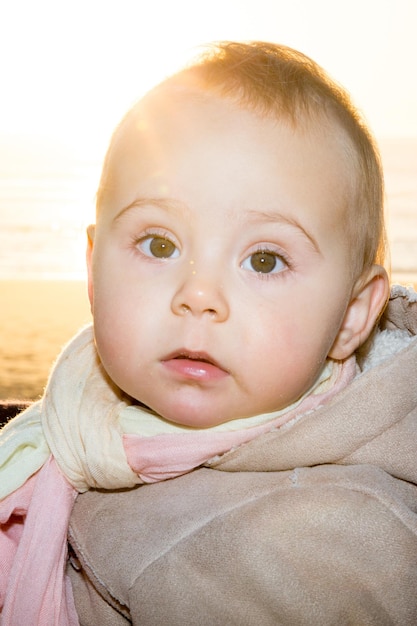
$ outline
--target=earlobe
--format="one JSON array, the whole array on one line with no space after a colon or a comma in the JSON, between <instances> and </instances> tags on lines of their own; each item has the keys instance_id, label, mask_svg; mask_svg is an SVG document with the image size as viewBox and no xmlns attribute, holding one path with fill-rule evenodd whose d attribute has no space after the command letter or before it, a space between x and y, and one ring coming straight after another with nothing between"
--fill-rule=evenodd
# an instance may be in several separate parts
<instances>
[{"instance_id":1,"label":"earlobe","mask_svg":"<svg viewBox=\"0 0 417 626\"><path fill-rule=\"evenodd\" d=\"M346 359L351 355L367 340L384 308L389 296L389 282L387 274L384 268L378 265L374 265L359 278L352 293L352 297L339 332L329 354L331 358L338 360Z\"/></svg>"},{"instance_id":2,"label":"earlobe","mask_svg":"<svg viewBox=\"0 0 417 626\"><path fill-rule=\"evenodd\" d=\"M87 248L86 255L88 278L88 294L91 310L93 306L93 283L92 260L93 248L94 244L95 230L95 225L94 224L87 226Z\"/></svg>"}]
</instances>

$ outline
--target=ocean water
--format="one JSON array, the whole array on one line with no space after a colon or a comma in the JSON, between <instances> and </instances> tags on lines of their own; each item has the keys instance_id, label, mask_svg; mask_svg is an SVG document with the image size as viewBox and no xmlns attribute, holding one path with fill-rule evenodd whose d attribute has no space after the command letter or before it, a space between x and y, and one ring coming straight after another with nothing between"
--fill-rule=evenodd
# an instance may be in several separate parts
<instances>
[{"instance_id":1,"label":"ocean water","mask_svg":"<svg viewBox=\"0 0 417 626\"><path fill-rule=\"evenodd\" d=\"M391 257L392 272L394 278L401 278L405 281L416 282L417 272L417 138L413 139L393 140L380 141L380 145L384 166L386 191L387 226Z\"/></svg>"},{"instance_id":2,"label":"ocean water","mask_svg":"<svg viewBox=\"0 0 417 626\"><path fill-rule=\"evenodd\" d=\"M94 219L94 195L92 191L93 179L88 173L74 171L65 176L61 175L49 177L43 173L37 173L31 176L0 178L0 279L81 279L85 277L85 250L86 242L85 229L87 224Z\"/></svg>"},{"instance_id":3,"label":"ocean water","mask_svg":"<svg viewBox=\"0 0 417 626\"><path fill-rule=\"evenodd\" d=\"M94 219L94 197L100 167L95 163L87 163L61 157L47 161L36 160L36 154L22 162L21 157L15 162L0 157L0 398L36 398L42 393L51 365L61 347L79 327L91 320L85 282L85 226ZM417 139L389 140L380 142L385 171L387 198L387 219L393 279L399 282L417 284Z\"/></svg>"}]
</instances>

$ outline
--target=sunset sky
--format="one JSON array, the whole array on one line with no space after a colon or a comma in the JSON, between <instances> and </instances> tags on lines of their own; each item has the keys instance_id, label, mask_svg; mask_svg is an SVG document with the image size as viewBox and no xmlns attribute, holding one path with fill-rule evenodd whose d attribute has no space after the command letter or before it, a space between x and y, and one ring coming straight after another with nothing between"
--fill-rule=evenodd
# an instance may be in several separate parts
<instances>
[{"instance_id":1,"label":"sunset sky","mask_svg":"<svg viewBox=\"0 0 417 626\"><path fill-rule=\"evenodd\" d=\"M77 150L93 156L102 154L114 126L130 104L148 88L194 55L199 45L218 39L260 39L276 41L298 48L320 63L352 93L355 101L364 112L377 136L417 136L417 81L415 68L417 61L417 2L412 0L217 0L202 2L195 0L32 0L0 3L0 54L2 59L0 113L0 133L30 133L67 142Z\"/></svg>"}]
</instances>

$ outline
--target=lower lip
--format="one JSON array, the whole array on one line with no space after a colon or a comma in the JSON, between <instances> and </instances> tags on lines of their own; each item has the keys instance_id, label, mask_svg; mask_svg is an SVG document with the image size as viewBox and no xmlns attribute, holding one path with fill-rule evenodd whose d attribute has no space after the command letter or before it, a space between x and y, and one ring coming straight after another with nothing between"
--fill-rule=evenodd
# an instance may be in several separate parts
<instances>
[{"instance_id":1,"label":"lower lip","mask_svg":"<svg viewBox=\"0 0 417 626\"><path fill-rule=\"evenodd\" d=\"M216 366L210 363L188 359L171 359L163 362L164 367L182 379L193 380L203 382L207 382L216 381L226 377L228 375L227 372Z\"/></svg>"}]
</instances>

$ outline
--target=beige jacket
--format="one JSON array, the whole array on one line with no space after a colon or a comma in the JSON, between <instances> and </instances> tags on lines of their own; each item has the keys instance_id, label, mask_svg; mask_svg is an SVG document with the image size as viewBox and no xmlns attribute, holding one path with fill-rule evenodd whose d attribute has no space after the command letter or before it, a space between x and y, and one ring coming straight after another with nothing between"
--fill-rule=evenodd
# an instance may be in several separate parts
<instances>
[{"instance_id":1,"label":"beige jacket","mask_svg":"<svg viewBox=\"0 0 417 626\"><path fill-rule=\"evenodd\" d=\"M141 626L360 626L417 625L417 337L417 294L394 287L390 304L379 326L384 329L365 354L362 373L330 403L273 432L261 436L201 468L176 479L121 492L88 492L77 499L70 526L71 562L69 571L82 626L123 626L130 622Z\"/></svg>"}]
</instances>

